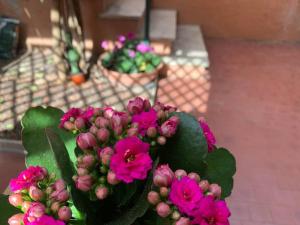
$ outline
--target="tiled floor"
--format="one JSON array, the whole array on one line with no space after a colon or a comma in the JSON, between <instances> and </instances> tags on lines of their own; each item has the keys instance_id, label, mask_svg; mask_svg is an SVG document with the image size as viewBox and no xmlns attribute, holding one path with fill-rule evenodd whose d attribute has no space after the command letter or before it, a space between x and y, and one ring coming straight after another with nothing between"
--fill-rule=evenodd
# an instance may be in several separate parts
<instances>
[{"instance_id":1,"label":"tiled floor","mask_svg":"<svg viewBox=\"0 0 300 225\"><path fill-rule=\"evenodd\" d=\"M209 40L207 44L211 62L210 73L205 74L196 68L188 67L175 68L168 78L161 81L158 96L162 102L178 105L180 109L190 112L196 115L205 115L216 135L219 144L232 150L237 159L238 172L235 177L235 188L232 196L229 200L232 213L231 225L300 225L300 107L300 45L270 45L248 42ZM7 180L7 171L14 173L22 167L20 164L23 159L14 158L2 160L4 155L0 155L0 176L3 181Z\"/></svg>"}]
</instances>

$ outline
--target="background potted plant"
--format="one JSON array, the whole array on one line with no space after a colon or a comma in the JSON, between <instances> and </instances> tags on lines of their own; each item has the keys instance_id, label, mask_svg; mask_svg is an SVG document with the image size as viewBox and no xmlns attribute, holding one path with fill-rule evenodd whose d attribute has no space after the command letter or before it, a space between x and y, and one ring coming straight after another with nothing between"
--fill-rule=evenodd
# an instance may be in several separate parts
<instances>
[{"instance_id":1,"label":"background potted plant","mask_svg":"<svg viewBox=\"0 0 300 225\"><path fill-rule=\"evenodd\" d=\"M131 34L126 35L128 36L120 35L115 43L111 43L108 41L102 41L101 46L105 51L100 57L99 65L103 73L108 79L114 83L119 82L125 85L132 85L136 83L144 85L154 80L155 80L163 66L161 58L153 52L153 50L149 43L134 37L135 36Z\"/></svg>"}]
</instances>

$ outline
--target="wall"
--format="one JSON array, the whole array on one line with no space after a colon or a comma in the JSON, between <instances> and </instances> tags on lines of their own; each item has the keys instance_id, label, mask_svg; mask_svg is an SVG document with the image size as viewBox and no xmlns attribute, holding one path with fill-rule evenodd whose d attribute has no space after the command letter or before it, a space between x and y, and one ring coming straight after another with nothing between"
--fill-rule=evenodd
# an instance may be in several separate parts
<instances>
[{"instance_id":1,"label":"wall","mask_svg":"<svg viewBox=\"0 0 300 225\"><path fill-rule=\"evenodd\" d=\"M179 23L188 24L197 24L202 25L205 36L211 37L258 40L277 41L296 41L300 40L300 4L298 0L153 0L154 7L159 8L172 8L178 10L178 15Z\"/></svg>"}]
</instances>

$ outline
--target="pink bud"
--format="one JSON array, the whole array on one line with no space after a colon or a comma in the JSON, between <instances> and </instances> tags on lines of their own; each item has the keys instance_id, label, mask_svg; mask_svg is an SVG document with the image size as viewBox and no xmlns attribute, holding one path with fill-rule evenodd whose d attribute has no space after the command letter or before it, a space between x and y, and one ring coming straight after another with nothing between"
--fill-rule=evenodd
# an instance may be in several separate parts
<instances>
[{"instance_id":1,"label":"pink bud","mask_svg":"<svg viewBox=\"0 0 300 225\"><path fill-rule=\"evenodd\" d=\"M131 114L137 114L141 113L144 109L144 100L142 98L138 97L137 97L134 99L129 101L127 105L127 111Z\"/></svg>"},{"instance_id":2,"label":"pink bud","mask_svg":"<svg viewBox=\"0 0 300 225\"><path fill-rule=\"evenodd\" d=\"M97 134L98 128L94 125L92 125L89 130L89 132L95 135Z\"/></svg>"},{"instance_id":3,"label":"pink bud","mask_svg":"<svg viewBox=\"0 0 300 225\"><path fill-rule=\"evenodd\" d=\"M169 193L169 189L166 187L161 187L160 190L160 195L163 197L168 197Z\"/></svg>"},{"instance_id":4,"label":"pink bud","mask_svg":"<svg viewBox=\"0 0 300 225\"><path fill-rule=\"evenodd\" d=\"M21 208L24 213L26 213L30 207L31 206L31 202L27 201L25 201L22 203L22 207Z\"/></svg>"},{"instance_id":5,"label":"pink bud","mask_svg":"<svg viewBox=\"0 0 300 225\"><path fill-rule=\"evenodd\" d=\"M102 200L106 198L108 196L109 192L107 187L104 187L100 186L96 188L96 195L98 199Z\"/></svg>"},{"instance_id":6,"label":"pink bud","mask_svg":"<svg viewBox=\"0 0 300 225\"><path fill-rule=\"evenodd\" d=\"M170 215L171 211L171 210L168 204L164 203L165 202L161 202L157 205L156 209L157 213L159 216L164 218Z\"/></svg>"},{"instance_id":7,"label":"pink bud","mask_svg":"<svg viewBox=\"0 0 300 225\"><path fill-rule=\"evenodd\" d=\"M44 205L43 204L38 202L34 202L34 204L33 202L28 210L28 215L31 217L38 218L42 217L45 213L46 209Z\"/></svg>"},{"instance_id":8,"label":"pink bud","mask_svg":"<svg viewBox=\"0 0 300 225\"><path fill-rule=\"evenodd\" d=\"M93 184L93 180L91 176L89 175L83 175L85 176L80 176L76 179L75 183L76 183L77 190L78 189L82 191L86 192L90 190Z\"/></svg>"},{"instance_id":9,"label":"pink bud","mask_svg":"<svg viewBox=\"0 0 300 225\"><path fill-rule=\"evenodd\" d=\"M112 155L114 154L114 150L110 147L107 147L103 149L102 150L100 153L101 162L105 165L109 165L110 160Z\"/></svg>"},{"instance_id":10,"label":"pink bud","mask_svg":"<svg viewBox=\"0 0 300 225\"><path fill-rule=\"evenodd\" d=\"M172 219L175 220L179 220L181 216L181 215L176 209L172 214Z\"/></svg>"},{"instance_id":11,"label":"pink bud","mask_svg":"<svg viewBox=\"0 0 300 225\"><path fill-rule=\"evenodd\" d=\"M150 110L151 106L150 101L147 99L145 99L143 103L143 107L145 111L146 111Z\"/></svg>"},{"instance_id":12,"label":"pink bud","mask_svg":"<svg viewBox=\"0 0 300 225\"><path fill-rule=\"evenodd\" d=\"M161 145L165 145L166 143L166 138L164 136L160 136L157 138L157 142Z\"/></svg>"},{"instance_id":13,"label":"pink bud","mask_svg":"<svg viewBox=\"0 0 300 225\"><path fill-rule=\"evenodd\" d=\"M62 190L62 192L61 190L59 194L58 194L56 199L58 200L56 201L62 202L66 202L69 198L69 194L67 190Z\"/></svg>"},{"instance_id":14,"label":"pink bud","mask_svg":"<svg viewBox=\"0 0 300 225\"><path fill-rule=\"evenodd\" d=\"M22 195L19 193L15 193L17 194L12 194L10 195L8 201L9 199L9 203L15 207L17 207L21 206L23 202Z\"/></svg>"},{"instance_id":15,"label":"pink bud","mask_svg":"<svg viewBox=\"0 0 300 225\"><path fill-rule=\"evenodd\" d=\"M107 182L112 185L115 185L119 183L121 181L117 179L116 175L113 171L109 171L107 177Z\"/></svg>"},{"instance_id":16,"label":"pink bud","mask_svg":"<svg viewBox=\"0 0 300 225\"><path fill-rule=\"evenodd\" d=\"M209 186L209 190L216 198L220 198L221 196L222 191L221 187L217 184L212 184Z\"/></svg>"},{"instance_id":17,"label":"pink bud","mask_svg":"<svg viewBox=\"0 0 300 225\"><path fill-rule=\"evenodd\" d=\"M209 189L209 185L210 186L208 181L206 180L201 180L199 184L199 186L203 192L205 192Z\"/></svg>"},{"instance_id":18,"label":"pink bud","mask_svg":"<svg viewBox=\"0 0 300 225\"><path fill-rule=\"evenodd\" d=\"M66 130L71 131L75 129L75 125L71 122L69 121L65 121L67 122L64 122L63 126Z\"/></svg>"},{"instance_id":19,"label":"pink bud","mask_svg":"<svg viewBox=\"0 0 300 225\"><path fill-rule=\"evenodd\" d=\"M97 136L98 140L102 141L100 142L104 142L108 141L110 134L109 130L105 128L100 128L97 132Z\"/></svg>"},{"instance_id":20,"label":"pink bud","mask_svg":"<svg viewBox=\"0 0 300 225\"><path fill-rule=\"evenodd\" d=\"M84 155L82 159L83 165L82 167L85 168L89 168L93 166L95 162L95 157L93 155L89 154L85 155Z\"/></svg>"},{"instance_id":21,"label":"pink bud","mask_svg":"<svg viewBox=\"0 0 300 225\"><path fill-rule=\"evenodd\" d=\"M83 150L89 149L94 147L97 146L97 141L94 135L93 134L88 132L89 133L83 133L79 134L79 136L77 138L77 145Z\"/></svg>"},{"instance_id":22,"label":"pink bud","mask_svg":"<svg viewBox=\"0 0 300 225\"><path fill-rule=\"evenodd\" d=\"M185 176L187 176L187 174L185 170L179 169L175 171L175 176L180 179L181 178Z\"/></svg>"},{"instance_id":23,"label":"pink bud","mask_svg":"<svg viewBox=\"0 0 300 225\"><path fill-rule=\"evenodd\" d=\"M24 214L20 213L18 214L16 214L9 218L8 220L8 224L11 225L22 225L23 223Z\"/></svg>"},{"instance_id":24,"label":"pink bud","mask_svg":"<svg viewBox=\"0 0 300 225\"><path fill-rule=\"evenodd\" d=\"M127 130L127 135L130 136L136 136L138 133L138 128L132 127Z\"/></svg>"},{"instance_id":25,"label":"pink bud","mask_svg":"<svg viewBox=\"0 0 300 225\"><path fill-rule=\"evenodd\" d=\"M174 177L174 173L173 172L166 163L165 165L161 165L155 170L154 175L153 181L156 186L162 187L162 186L166 187L170 186Z\"/></svg>"},{"instance_id":26,"label":"pink bud","mask_svg":"<svg viewBox=\"0 0 300 225\"><path fill-rule=\"evenodd\" d=\"M77 117L74 123L76 128L76 129L80 130L85 128L85 121L82 117L78 117L78 119Z\"/></svg>"},{"instance_id":27,"label":"pink bud","mask_svg":"<svg viewBox=\"0 0 300 225\"><path fill-rule=\"evenodd\" d=\"M35 201L39 201L43 198L44 194L42 191L35 186L30 186L29 191L29 195L31 198L32 199Z\"/></svg>"},{"instance_id":28,"label":"pink bud","mask_svg":"<svg viewBox=\"0 0 300 225\"><path fill-rule=\"evenodd\" d=\"M96 126L100 128L105 128L109 127L109 120L103 117L97 117L96 121L95 122Z\"/></svg>"},{"instance_id":29,"label":"pink bud","mask_svg":"<svg viewBox=\"0 0 300 225\"><path fill-rule=\"evenodd\" d=\"M179 121L176 116L172 116L169 120L166 121L161 125L160 134L168 138L172 137L176 132L178 123Z\"/></svg>"},{"instance_id":30,"label":"pink bud","mask_svg":"<svg viewBox=\"0 0 300 225\"><path fill-rule=\"evenodd\" d=\"M58 216L60 220L65 221L69 221L71 219L72 213L69 207L65 206L64 206L60 208L58 212Z\"/></svg>"},{"instance_id":31,"label":"pink bud","mask_svg":"<svg viewBox=\"0 0 300 225\"><path fill-rule=\"evenodd\" d=\"M163 110L159 110L157 113L158 120L159 119L164 120L166 118L166 114Z\"/></svg>"},{"instance_id":32,"label":"pink bud","mask_svg":"<svg viewBox=\"0 0 300 225\"><path fill-rule=\"evenodd\" d=\"M114 134L117 136L121 135L123 131L123 130L122 126L118 126L113 129L114 130Z\"/></svg>"},{"instance_id":33,"label":"pink bud","mask_svg":"<svg viewBox=\"0 0 300 225\"><path fill-rule=\"evenodd\" d=\"M181 217L175 224L176 225L190 225L191 223L190 224L190 219L185 217Z\"/></svg>"},{"instance_id":34,"label":"pink bud","mask_svg":"<svg viewBox=\"0 0 300 225\"><path fill-rule=\"evenodd\" d=\"M157 131L155 127L149 127L147 130L147 136L153 138L157 135Z\"/></svg>"},{"instance_id":35,"label":"pink bud","mask_svg":"<svg viewBox=\"0 0 300 225\"><path fill-rule=\"evenodd\" d=\"M113 115L115 111L110 107L107 107L103 109L104 112L103 113L104 117L108 119L112 118Z\"/></svg>"},{"instance_id":36,"label":"pink bud","mask_svg":"<svg viewBox=\"0 0 300 225\"><path fill-rule=\"evenodd\" d=\"M196 173L192 172L188 174L188 177L196 181L197 183L200 182L200 176Z\"/></svg>"},{"instance_id":37,"label":"pink bud","mask_svg":"<svg viewBox=\"0 0 300 225\"><path fill-rule=\"evenodd\" d=\"M60 191L65 189L66 187L64 180L60 179L56 180L57 181L53 184L53 188L57 191Z\"/></svg>"},{"instance_id":38,"label":"pink bud","mask_svg":"<svg viewBox=\"0 0 300 225\"><path fill-rule=\"evenodd\" d=\"M54 212L54 213L58 212L58 211L60 207L60 203L58 202L53 202L51 205L50 209L52 209L50 210Z\"/></svg>"},{"instance_id":39,"label":"pink bud","mask_svg":"<svg viewBox=\"0 0 300 225\"><path fill-rule=\"evenodd\" d=\"M155 205L159 203L160 201L160 197L158 193L154 191L150 191L148 194L148 197L147 198L149 203L153 205Z\"/></svg>"},{"instance_id":40,"label":"pink bud","mask_svg":"<svg viewBox=\"0 0 300 225\"><path fill-rule=\"evenodd\" d=\"M128 115L126 114L128 113L122 112L114 112L114 114L111 119L112 128L121 127L123 128L127 127L129 119Z\"/></svg>"},{"instance_id":41,"label":"pink bud","mask_svg":"<svg viewBox=\"0 0 300 225\"><path fill-rule=\"evenodd\" d=\"M89 172L87 169L83 168L77 168L77 174L80 176L87 175Z\"/></svg>"}]
</instances>

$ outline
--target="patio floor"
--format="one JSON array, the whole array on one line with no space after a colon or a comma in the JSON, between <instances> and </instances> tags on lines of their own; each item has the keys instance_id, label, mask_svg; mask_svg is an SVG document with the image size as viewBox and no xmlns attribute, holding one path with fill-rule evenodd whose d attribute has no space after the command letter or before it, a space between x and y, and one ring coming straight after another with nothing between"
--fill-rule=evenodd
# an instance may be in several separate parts
<instances>
[{"instance_id":1,"label":"patio floor","mask_svg":"<svg viewBox=\"0 0 300 225\"><path fill-rule=\"evenodd\" d=\"M300 139L300 68L299 64L300 54L300 45L275 44L271 45L251 42L214 40L207 40L211 63L210 73L201 73L193 68L175 68L172 74L159 82L158 99L163 102L179 106L181 110L191 112L198 116L205 115L217 138L218 144L230 148L237 158L238 171L235 177L235 189L229 201L232 213L231 225L300 225L300 211L299 207L300 197ZM6 172L8 167L0 160L0 176L5 182L7 179ZM17 172L22 159L14 160Z\"/></svg>"}]
</instances>

